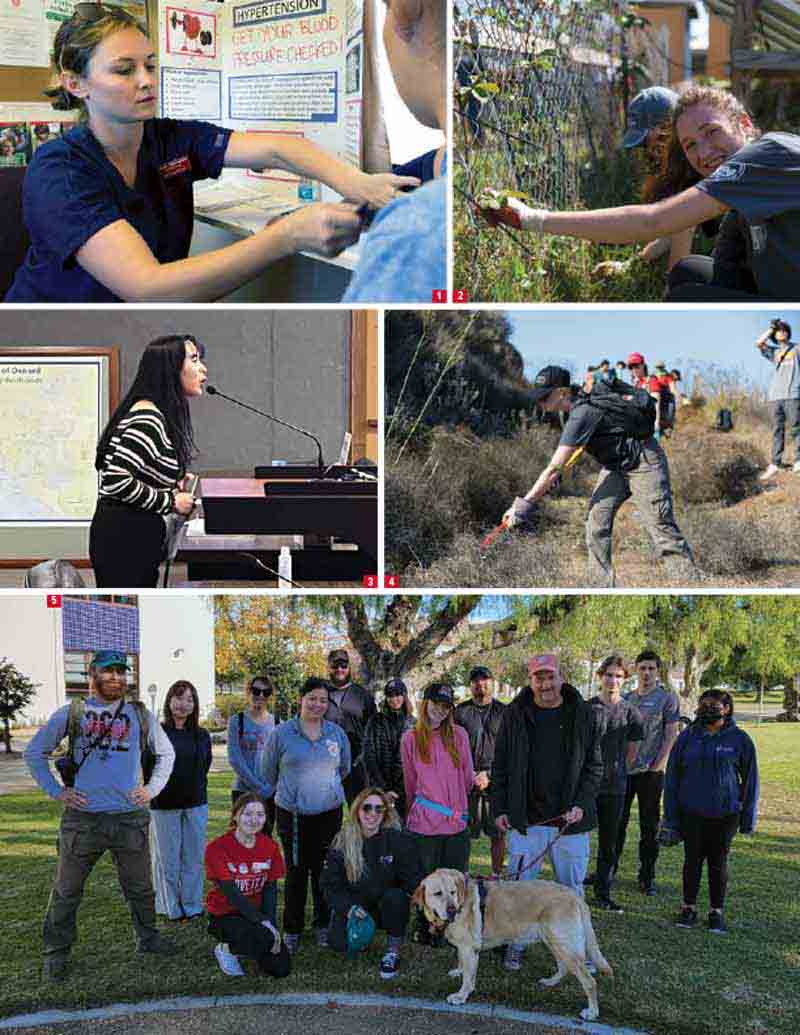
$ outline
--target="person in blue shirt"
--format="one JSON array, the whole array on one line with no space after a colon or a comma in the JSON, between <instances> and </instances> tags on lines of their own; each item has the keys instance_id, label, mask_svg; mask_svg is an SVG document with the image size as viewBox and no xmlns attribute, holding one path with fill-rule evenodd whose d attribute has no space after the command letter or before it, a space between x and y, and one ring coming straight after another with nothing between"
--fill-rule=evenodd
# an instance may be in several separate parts
<instances>
[{"instance_id":1,"label":"person in blue shirt","mask_svg":"<svg viewBox=\"0 0 800 1035\"><path fill-rule=\"evenodd\" d=\"M120 7L106 8L99 4L78 4L72 17L61 26L54 40L53 67L57 85L48 93L56 110L81 109L81 122L63 136L38 149L25 178L22 213L32 243L5 300L9 302L211 301L220 298L260 274L270 263L301 250L333 256L358 239L361 223L359 207L378 208L392 200L399 188L418 184L415 178L364 174L305 140L283 135L236 132L205 122L156 118L156 59L152 43L134 17ZM219 177L223 167L263 169L279 168L324 182L346 198L348 203L307 205L235 244L187 259L193 228L193 182Z\"/></svg>"},{"instance_id":2,"label":"person in blue shirt","mask_svg":"<svg viewBox=\"0 0 800 1035\"><path fill-rule=\"evenodd\" d=\"M255 793L264 804L266 817L263 833L272 836L275 817L274 787L263 781L259 775L257 764L259 755L264 749L270 735L275 728L275 719L268 707L268 702L275 692L275 682L267 674L254 676L248 684L245 693L247 708L230 716L227 729L227 758L235 777L231 795L233 805L244 793Z\"/></svg>"},{"instance_id":3,"label":"person in blue shirt","mask_svg":"<svg viewBox=\"0 0 800 1035\"><path fill-rule=\"evenodd\" d=\"M756 826L759 786L756 750L751 738L735 724L733 702L728 692L709 690L700 695L695 721L680 734L670 753L664 787L664 820L661 835L662 843L671 844L683 838L685 857L683 872L683 902L675 925L690 929L697 924L696 902L700 884L703 862L707 861L710 905L708 928L711 933L726 933L723 910L728 880L727 859L735 833L753 834Z\"/></svg>"},{"instance_id":4,"label":"person in blue shirt","mask_svg":"<svg viewBox=\"0 0 800 1035\"><path fill-rule=\"evenodd\" d=\"M447 289L446 248L447 205L447 156L443 154L435 177L418 189L397 198L379 212L360 244L360 257L354 277L342 299L344 303L367 302L432 302L432 291ZM444 0L386 0L387 9L383 35L391 70L401 98L418 121L427 126L444 130L446 123L446 5Z\"/></svg>"}]
</instances>

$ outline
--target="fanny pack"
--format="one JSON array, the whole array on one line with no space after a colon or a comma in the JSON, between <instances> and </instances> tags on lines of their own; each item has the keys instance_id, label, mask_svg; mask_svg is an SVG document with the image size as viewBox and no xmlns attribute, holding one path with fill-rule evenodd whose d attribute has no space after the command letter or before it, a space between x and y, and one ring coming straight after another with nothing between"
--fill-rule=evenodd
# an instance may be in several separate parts
<instances>
[{"instance_id":1,"label":"fanny pack","mask_svg":"<svg viewBox=\"0 0 800 1035\"><path fill-rule=\"evenodd\" d=\"M454 810L442 804L430 800L417 794L415 798L415 803L419 804L431 810L439 813L449 818L460 818L465 824L469 822L469 817L468 813L458 813Z\"/></svg>"}]
</instances>

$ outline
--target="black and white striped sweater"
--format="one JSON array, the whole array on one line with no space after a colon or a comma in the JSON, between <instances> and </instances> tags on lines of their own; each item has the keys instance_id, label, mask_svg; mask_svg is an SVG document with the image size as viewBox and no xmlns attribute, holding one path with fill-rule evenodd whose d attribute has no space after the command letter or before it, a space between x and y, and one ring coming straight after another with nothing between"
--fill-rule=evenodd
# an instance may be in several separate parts
<instances>
[{"instance_id":1,"label":"black and white striped sweater","mask_svg":"<svg viewBox=\"0 0 800 1035\"><path fill-rule=\"evenodd\" d=\"M172 512L173 506L172 492L183 475L161 411L150 409L133 410L120 420L110 440L100 473L99 499L114 499L152 512L164 514Z\"/></svg>"}]
</instances>

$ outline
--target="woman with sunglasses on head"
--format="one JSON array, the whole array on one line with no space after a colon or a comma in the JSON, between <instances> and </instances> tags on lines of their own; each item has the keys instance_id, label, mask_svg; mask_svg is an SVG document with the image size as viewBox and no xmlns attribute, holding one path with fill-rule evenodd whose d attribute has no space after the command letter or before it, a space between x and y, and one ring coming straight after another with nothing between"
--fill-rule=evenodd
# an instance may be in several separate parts
<instances>
[{"instance_id":1,"label":"woman with sunglasses on head","mask_svg":"<svg viewBox=\"0 0 800 1035\"><path fill-rule=\"evenodd\" d=\"M229 763L235 774L235 781L231 794L233 803L244 793L255 793L264 803L266 815L264 833L272 835L275 818L274 786L263 780L258 769L258 755L264 750L269 736L275 728L275 720L268 708L268 702L274 696L275 684L269 675L259 675L250 680L245 692L247 708L230 716L227 731L227 754Z\"/></svg>"},{"instance_id":2,"label":"woman with sunglasses on head","mask_svg":"<svg viewBox=\"0 0 800 1035\"><path fill-rule=\"evenodd\" d=\"M107 424L98 443L94 468L99 472L99 498L90 531L90 555L98 588L156 588L166 535L164 516L173 512L188 517L196 502L186 489L189 477L186 471L196 449L188 401L202 396L208 372L203 362L204 348L193 335L172 335L153 340L144 350L133 384Z\"/></svg>"},{"instance_id":3,"label":"woman with sunglasses on head","mask_svg":"<svg viewBox=\"0 0 800 1035\"><path fill-rule=\"evenodd\" d=\"M401 187L418 185L416 178L365 174L306 141L289 135L236 132L206 122L156 118L156 54L143 26L123 8L81 3L55 36L52 60L54 87L46 92L57 110L80 109L80 123L58 139L38 149L26 175L23 200L24 218L32 244L5 300L22 302L213 301L251 280L276 260L306 250L330 257L358 239L361 225L359 205L377 209L391 201ZM281 169L325 183L347 199L347 203L306 205L236 244L188 258L193 228L193 183L220 175L223 168Z\"/></svg>"},{"instance_id":4,"label":"woman with sunglasses on head","mask_svg":"<svg viewBox=\"0 0 800 1035\"><path fill-rule=\"evenodd\" d=\"M244 976L239 956L256 959L260 974L277 978L289 976L291 960L276 925L277 905L277 881L285 875L284 861L277 843L262 832L265 818L263 803L253 794L245 793L233 803L228 832L208 844L205 855L206 873L212 885L207 898L210 934L218 940L214 953L221 970L228 976Z\"/></svg>"},{"instance_id":5,"label":"woman with sunglasses on head","mask_svg":"<svg viewBox=\"0 0 800 1035\"><path fill-rule=\"evenodd\" d=\"M208 815L207 779L212 759L211 739L208 731L199 726L199 700L196 688L188 680L177 680L168 690L164 704L162 726L175 751L175 761L167 784L151 802L151 845L156 912L174 922L202 916L204 882L203 859L206 842Z\"/></svg>"},{"instance_id":6,"label":"woman with sunglasses on head","mask_svg":"<svg viewBox=\"0 0 800 1035\"><path fill-rule=\"evenodd\" d=\"M755 745L749 735L739 728L734 719L733 697L725 691L707 690L699 697L695 721L680 734L670 752L664 783L664 816L660 837L662 844L670 845L684 840L683 901L675 924L682 928L694 928L697 923L697 900L704 861L708 870L709 900L708 931L717 934L727 933L723 912L728 882L728 856L736 832L752 836L756 826L759 791L759 778Z\"/></svg>"},{"instance_id":7,"label":"woman with sunglasses on head","mask_svg":"<svg viewBox=\"0 0 800 1035\"><path fill-rule=\"evenodd\" d=\"M421 879L441 867L467 872L470 852L469 811L469 792L476 783L467 731L454 721L454 691L448 683L434 681L425 688L419 717L415 728L402 734L401 752L407 809L406 827L414 836L421 863ZM417 941L429 941L428 926L420 912L417 923Z\"/></svg>"},{"instance_id":8,"label":"woman with sunglasses on head","mask_svg":"<svg viewBox=\"0 0 800 1035\"><path fill-rule=\"evenodd\" d=\"M400 746L402 735L407 731L413 729L416 721L406 685L400 678L392 678L385 684L384 699L379 711L369 719L364 733L363 756L368 783L383 789L400 817L404 820L407 810Z\"/></svg>"},{"instance_id":9,"label":"woman with sunglasses on head","mask_svg":"<svg viewBox=\"0 0 800 1035\"><path fill-rule=\"evenodd\" d=\"M287 865L284 901L284 923L285 941L290 954L296 953L304 926L307 891L310 880L314 908L313 921L318 945L326 947L329 909L320 888L320 876L328 848L341 827L345 795L343 783L351 768L350 742L340 726L324 718L329 704L327 680L310 676L300 689L299 714L277 726L256 762L263 781L275 787L276 822Z\"/></svg>"},{"instance_id":10,"label":"woman with sunglasses on head","mask_svg":"<svg viewBox=\"0 0 800 1035\"><path fill-rule=\"evenodd\" d=\"M351 805L348 815L328 852L321 879L322 892L331 910L328 932L328 945L339 952L348 950L351 925L370 917L376 927L388 932L388 945L380 965L380 977L390 979L397 975L399 953L407 929L411 898L420 880L418 855L409 836L401 832L399 820L388 794L378 787L367 787L358 794Z\"/></svg>"}]
</instances>

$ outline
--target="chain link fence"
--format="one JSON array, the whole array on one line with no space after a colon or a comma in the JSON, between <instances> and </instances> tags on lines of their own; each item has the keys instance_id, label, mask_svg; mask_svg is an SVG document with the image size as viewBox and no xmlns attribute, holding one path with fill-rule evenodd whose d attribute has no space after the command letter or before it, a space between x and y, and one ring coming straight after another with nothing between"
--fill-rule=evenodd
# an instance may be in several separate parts
<instances>
[{"instance_id":1,"label":"chain link fence","mask_svg":"<svg viewBox=\"0 0 800 1035\"><path fill-rule=\"evenodd\" d=\"M471 298L480 297L479 272L468 260L485 228L470 208L486 186L524 193L533 205L554 209L574 208L602 198L602 175L609 156L619 151L628 101L640 88L653 82L667 82L667 63L660 45L640 19L630 14L627 4L602 0L566 3L561 0L525 0L494 4L481 0L470 5L469 17L457 17L454 59L455 72L456 204L458 233L468 238L456 252L463 269L456 269L456 286L469 289Z\"/></svg>"}]
</instances>

